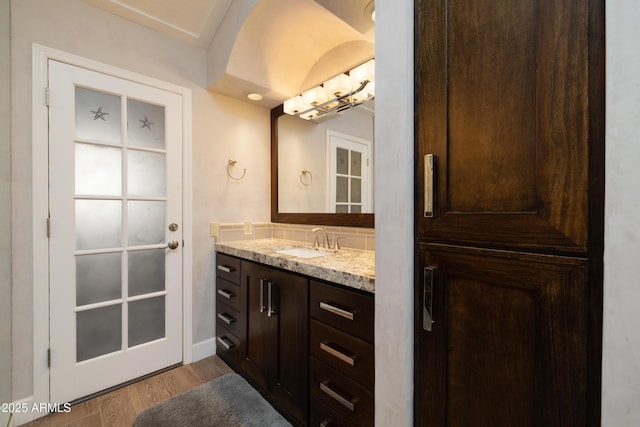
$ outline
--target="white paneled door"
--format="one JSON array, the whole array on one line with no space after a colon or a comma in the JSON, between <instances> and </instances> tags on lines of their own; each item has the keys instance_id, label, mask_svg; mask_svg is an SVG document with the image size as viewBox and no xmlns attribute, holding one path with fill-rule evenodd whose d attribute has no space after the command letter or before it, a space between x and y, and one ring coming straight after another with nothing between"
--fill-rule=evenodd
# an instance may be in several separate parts
<instances>
[{"instance_id":1,"label":"white paneled door","mask_svg":"<svg viewBox=\"0 0 640 427\"><path fill-rule=\"evenodd\" d=\"M49 114L50 297L50 345L51 349L50 396L52 402L72 401L182 361L182 97L177 94L51 60L49 64L50 105Z\"/></svg>"}]
</instances>

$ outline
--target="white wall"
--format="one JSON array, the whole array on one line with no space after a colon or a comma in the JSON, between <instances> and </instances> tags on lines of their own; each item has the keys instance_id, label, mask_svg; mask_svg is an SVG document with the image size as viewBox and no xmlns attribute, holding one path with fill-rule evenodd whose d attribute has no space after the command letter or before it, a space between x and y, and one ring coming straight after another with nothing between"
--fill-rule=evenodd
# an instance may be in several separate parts
<instances>
[{"instance_id":1,"label":"white wall","mask_svg":"<svg viewBox=\"0 0 640 427\"><path fill-rule=\"evenodd\" d=\"M605 264L604 293L604 326L602 426L640 426L640 272L637 267L640 256L640 43L640 11L637 0L608 0L606 15L607 38L606 117Z\"/></svg>"},{"instance_id":2,"label":"white wall","mask_svg":"<svg viewBox=\"0 0 640 427\"><path fill-rule=\"evenodd\" d=\"M375 355L376 363L375 418L377 426L413 426L413 150L413 0L376 0L376 109L374 166L376 175L375 180L376 256Z\"/></svg>"},{"instance_id":3,"label":"white wall","mask_svg":"<svg viewBox=\"0 0 640 427\"><path fill-rule=\"evenodd\" d=\"M4 244L0 245L0 402L11 402L11 397L11 239L11 170L10 155L11 151L10 134L10 13L10 0L0 0L0 235L3 239ZM5 424L7 414L0 413L0 426Z\"/></svg>"},{"instance_id":4,"label":"white wall","mask_svg":"<svg viewBox=\"0 0 640 427\"><path fill-rule=\"evenodd\" d=\"M269 111L248 104L206 91L206 51L172 39L77 0L12 0L12 183L12 215L14 236L12 248L13 262L13 400L24 398L32 394L33 350L32 260L31 145L31 59L32 43L40 44L189 88L193 98L193 254L193 325L194 343L212 338L214 334L212 253L214 240L209 237L208 221L215 220L231 222L241 220L264 221L269 219ZM238 160L238 165L247 169L247 177L242 182L230 182L226 177L225 170L228 157Z\"/></svg>"}]
</instances>

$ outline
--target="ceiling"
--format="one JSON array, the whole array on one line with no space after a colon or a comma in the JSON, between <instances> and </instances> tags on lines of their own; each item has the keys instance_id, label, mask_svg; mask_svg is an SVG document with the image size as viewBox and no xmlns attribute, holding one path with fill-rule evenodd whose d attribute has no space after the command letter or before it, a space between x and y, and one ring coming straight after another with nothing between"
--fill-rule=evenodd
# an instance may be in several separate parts
<instances>
[{"instance_id":1,"label":"ceiling","mask_svg":"<svg viewBox=\"0 0 640 427\"><path fill-rule=\"evenodd\" d=\"M374 0L105 0L81 0L97 7L190 44L207 49L214 44L218 53L220 40L214 40L219 29L218 39L223 38L223 43L232 44L223 64L208 64L221 69L210 73L209 89L246 101L248 92L258 92L265 98L258 104L271 108L286 99L358 64L373 57L374 25L371 16L374 6ZM223 25L225 20L240 20L235 31L228 31L229 25ZM244 14L235 13L242 8Z\"/></svg>"}]
</instances>

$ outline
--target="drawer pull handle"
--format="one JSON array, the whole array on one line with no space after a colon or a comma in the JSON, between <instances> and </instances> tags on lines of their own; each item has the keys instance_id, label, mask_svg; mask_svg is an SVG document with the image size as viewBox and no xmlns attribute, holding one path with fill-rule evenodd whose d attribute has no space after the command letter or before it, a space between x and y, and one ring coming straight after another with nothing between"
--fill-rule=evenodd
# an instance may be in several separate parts
<instances>
[{"instance_id":1,"label":"drawer pull handle","mask_svg":"<svg viewBox=\"0 0 640 427\"><path fill-rule=\"evenodd\" d=\"M320 342L320 349L328 353L351 366L355 366L356 359L345 354L339 351L332 347L328 343Z\"/></svg>"},{"instance_id":2,"label":"drawer pull handle","mask_svg":"<svg viewBox=\"0 0 640 427\"><path fill-rule=\"evenodd\" d=\"M354 320L354 313L334 306L334 305L329 304L324 302L320 302L320 308L347 319L350 320Z\"/></svg>"},{"instance_id":3,"label":"drawer pull handle","mask_svg":"<svg viewBox=\"0 0 640 427\"><path fill-rule=\"evenodd\" d=\"M329 387L330 381L326 380L320 383L319 386L322 391L352 412L355 410L355 405L353 401L346 398L341 395L333 389Z\"/></svg>"},{"instance_id":4,"label":"drawer pull handle","mask_svg":"<svg viewBox=\"0 0 640 427\"><path fill-rule=\"evenodd\" d=\"M327 427L332 425L334 421L329 418L328 418L320 422L319 426L322 427Z\"/></svg>"},{"instance_id":5,"label":"drawer pull handle","mask_svg":"<svg viewBox=\"0 0 640 427\"><path fill-rule=\"evenodd\" d=\"M217 316L218 318L227 324L231 324L236 321L235 320L234 318L226 313L219 313Z\"/></svg>"},{"instance_id":6,"label":"drawer pull handle","mask_svg":"<svg viewBox=\"0 0 640 427\"><path fill-rule=\"evenodd\" d=\"M227 266L220 264L217 266L218 270L220 270L227 273L231 273L235 271L235 269L236 268Z\"/></svg>"},{"instance_id":7,"label":"drawer pull handle","mask_svg":"<svg viewBox=\"0 0 640 427\"><path fill-rule=\"evenodd\" d=\"M232 292L227 290L220 289L216 292L220 295L228 299L230 299L234 297L236 295Z\"/></svg>"},{"instance_id":8,"label":"drawer pull handle","mask_svg":"<svg viewBox=\"0 0 640 427\"><path fill-rule=\"evenodd\" d=\"M230 349L235 347L235 345L226 338L224 337L217 337L217 342L221 345L227 350L231 350Z\"/></svg>"}]
</instances>

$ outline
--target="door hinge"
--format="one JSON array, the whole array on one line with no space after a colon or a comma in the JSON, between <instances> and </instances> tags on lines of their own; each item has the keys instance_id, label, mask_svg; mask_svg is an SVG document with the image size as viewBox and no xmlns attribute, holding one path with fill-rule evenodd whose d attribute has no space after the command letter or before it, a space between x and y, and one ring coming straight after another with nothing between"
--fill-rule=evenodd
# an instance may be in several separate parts
<instances>
[{"instance_id":1,"label":"door hinge","mask_svg":"<svg viewBox=\"0 0 640 427\"><path fill-rule=\"evenodd\" d=\"M51 368L51 348L47 349L47 364L48 368Z\"/></svg>"},{"instance_id":2,"label":"door hinge","mask_svg":"<svg viewBox=\"0 0 640 427\"><path fill-rule=\"evenodd\" d=\"M47 219L47 238L50 238L51 236L51 219L49 216Z\"/></svg>"},{"instance_id":3,"label":"door hinge","mask_svg":"<svg viewBox=\"0 0 640 427\"><path fill-rule=\"evenodd\" d=\"M51 99L51 94L50 87L47 86L45 90L45 96L46 106L49 107L50 107Z\"/></svg>"}]
</instances>

